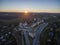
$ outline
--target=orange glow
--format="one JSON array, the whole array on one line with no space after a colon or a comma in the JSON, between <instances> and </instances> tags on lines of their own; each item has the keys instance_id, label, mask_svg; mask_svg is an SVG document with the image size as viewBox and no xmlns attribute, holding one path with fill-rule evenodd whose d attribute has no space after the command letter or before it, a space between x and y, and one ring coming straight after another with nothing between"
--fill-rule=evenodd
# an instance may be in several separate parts
<instances>
[{"instance_id":1,"label":"orange glow","mask_svg":"<svg viewBox=\"0 0 60 45\"><path fill-rule=\"evenodd\" d=\"M23 12L26 14L29 12L26 10Z\"/></svg>"},{"instance_id":2,"label":"orange glow","mask_svg":"<svg viewBox=\"0 0 60 45\"><path fill-rule=\"evenodd\" d=\"M28 10L26 10L22 9L24 10L14 9L0 9L0 12L23 12L24 14L28 14L30 12L44 12L55 13L60 13L60 9L54 9L48 10L50 9L40 10L42 9L38 10L30 10L32 9Z\"/></svg>"}]
</instances>

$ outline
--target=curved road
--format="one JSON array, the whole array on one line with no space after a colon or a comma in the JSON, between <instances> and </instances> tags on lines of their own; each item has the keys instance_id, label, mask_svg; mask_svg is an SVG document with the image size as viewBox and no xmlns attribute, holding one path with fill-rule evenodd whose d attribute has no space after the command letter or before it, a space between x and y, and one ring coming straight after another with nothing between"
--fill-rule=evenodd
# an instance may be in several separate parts
<instances>
[{"instance_id":1,"label":"curved road","mask_svg":"<svg viewBox=\"0 0 60 45\"><path fill-rule=\"evenodd\" d=\"M36 32L35 33L35 37L33 41L33 44L31 45L35 45L38 45L39 43L40 35L41 33L48 24L49 23L44 23L40 25L39 25ZM32 44L30 44L30 41L28 37L29 33L28 35L29 31L23 30L24 36L26 43L26 45L30 45ZM28 29L31 31L33 30Z\"/></svg>"},{"instance_id":2,"label":"curved road","mask_svg":"<svg viewBox=\"0 0 60 45\"><path fill-rule=\"evenodd\" d=\"M26 43L26 45L30 45L30 42L28 36L28 32L24 31L24 35Z\"/></svg>"},{"instance_id":3,"label":"curved road","mask_svg":"<svg viewBox=\"0 0 60 45\"><path fill-rule=\"evenodd\" d=\"M41 33L48 24L49 23L44 23L40 25L39 26L35 34L35 37L33 41L33 45L39 45L40 42L39 41L40 35Z\"/></svg>"}]
</instances>

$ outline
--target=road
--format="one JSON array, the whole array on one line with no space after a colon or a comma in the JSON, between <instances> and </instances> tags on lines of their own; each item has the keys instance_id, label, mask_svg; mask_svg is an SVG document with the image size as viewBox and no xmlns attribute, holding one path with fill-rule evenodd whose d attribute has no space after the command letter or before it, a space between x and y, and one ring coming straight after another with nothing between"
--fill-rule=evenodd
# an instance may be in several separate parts
<instances>
[{"instance_id":1,"label":"road","mask_svg":"<svg viewBox=\"0 0 60 45\"><path fill-rule=\"evenodd\" d=\"M33 41L33 45L38 45L39 43L40 35L41 33L48 24L49 23L44 23L40 25L39 25L36 32L35 33L35 37ZM26 39L26 45L30 45L30 42L28 36L29 35L28 32L24 31L25 41Z\"/></svg>"},{"instance_id":2,"label":"road","mask_svg":"<svg viewBox=\"0 0 60 45\"><path fill-rule=\"evenodd\" d=\"M35 37L33 41L33 45L39 45L40 41L39 43L40 35L41 33L48 24L49 23L44 23L40 25L39 26L35 34Z\"/></svg>"},{"instance_id":3,"label":"road","mask_svg":"<svg viewBox=\"0 0 60 45\"><path fill-rule=\"evenodd\" d=\"M48 24L49 23L42 23L44 24L40 24L37 28L36 32L35 33L35 38L33 40L33 44L31 45L37 45L41 42L39 42L40 36L41 33ZM32 31L32 29L30 28L26 29L24 29L23 32L26 44L26 45L30 45L30 41L28 37L30 31L31 33Z\"/></svg>"},{"instance_id":4,"label":"road","mask_svg":"<svg viewBox=\"0 0 60 45\"><path fill-rule=\"evenodd\" d=\"M28 36L28 32L24 31L24 35L26 43L26 45L30 45L30 42Z\"/></svg>"}]
</instances>

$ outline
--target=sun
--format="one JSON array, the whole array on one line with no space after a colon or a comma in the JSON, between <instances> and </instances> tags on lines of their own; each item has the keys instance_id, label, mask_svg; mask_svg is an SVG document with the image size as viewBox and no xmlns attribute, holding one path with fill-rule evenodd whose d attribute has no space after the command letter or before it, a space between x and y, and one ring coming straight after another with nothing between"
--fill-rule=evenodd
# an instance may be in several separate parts
<instances>
[{"instance_id":1,"label":"sun","mask_svg":"<svg viewBox=\"0 0 60 45\"><path fill-rule=\"evenodd\" d=\"M26 14L29 12L26 10L23 12Z\"/></svg>"}]
</instances>

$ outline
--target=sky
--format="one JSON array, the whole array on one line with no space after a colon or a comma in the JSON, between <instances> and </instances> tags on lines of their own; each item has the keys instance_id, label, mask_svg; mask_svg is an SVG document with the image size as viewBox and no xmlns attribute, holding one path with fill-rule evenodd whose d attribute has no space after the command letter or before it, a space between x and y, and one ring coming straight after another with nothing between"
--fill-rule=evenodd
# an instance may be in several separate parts
<instances>
[{"instance_id":1,"label":"sky","mask_svg":"<svg viewBox=\"0 0 60 45\"><path fill-rule=\"evenodd\" d=\"M0 0L0 12L24 12L26 10L30 12L55 12L60 13L60 0Z\"/></svg>"}]
</instances>

